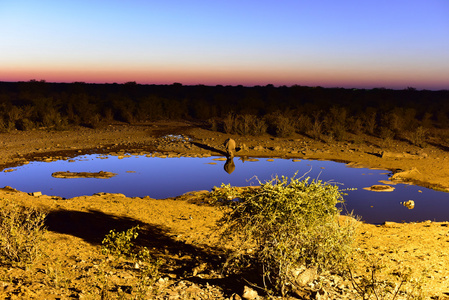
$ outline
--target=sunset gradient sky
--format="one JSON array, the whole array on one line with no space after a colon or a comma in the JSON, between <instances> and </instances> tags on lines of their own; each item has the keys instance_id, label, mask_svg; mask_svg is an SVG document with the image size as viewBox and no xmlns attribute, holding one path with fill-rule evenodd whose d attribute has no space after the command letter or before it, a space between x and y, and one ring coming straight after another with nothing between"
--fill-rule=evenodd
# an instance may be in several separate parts
<instances>
[{"instance_id":1,"label":"sunset gradient sky","mask_svg":"<svg viewBox=\"0 0 449 300\"><path fill-rule=\"evenodd\" d=\"M0 0L0 81L26 81L33 79L51 82L72 82L77 81L105 83L134 81L145 84L169 84L176 82L188 85L202 84L211 85L301 85L331 87L365 88L382 87L400 89L410 86L420 89L449 89L449 0L319 0L251 1L239 0L214 1L180 0L175 1L99 0Z\"/></svg>"}]
</instances>

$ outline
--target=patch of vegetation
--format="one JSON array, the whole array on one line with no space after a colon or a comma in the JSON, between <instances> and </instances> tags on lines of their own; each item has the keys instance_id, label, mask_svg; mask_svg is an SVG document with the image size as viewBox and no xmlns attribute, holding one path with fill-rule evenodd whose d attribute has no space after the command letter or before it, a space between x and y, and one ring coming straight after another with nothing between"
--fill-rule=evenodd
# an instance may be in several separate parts
<instances>
[{"instance_id":1,"label":"patch of vegetation","mask_svg":"<svg viewBox=\"0 0 449 300\"><path fill-rule=\"evenodd\" d=\"M411 142L410 143L414 145L422 148L426 146L426 141L428 133L427 129L422 126L418 126L415 131L409 131L406 135L407 139Z\"/></svg>"},{"instance_id":2,"label":"patch of vegetation","mask_svg":"<svg viewBox=\"0 0 449 300\"><path fill-rule=\"evenodd\" d=\"M33 208L21 206L6 199L0 199L0 258L2 263L22 267L30 265L40 256L42 243L46 230L44 224L46 213Z\"/></svg>"},{"instance_id":3,"label":"patch of vegetation","mask_svg":"<svg viewBox=\"0 0 449 300\"><path fill-rule=\"evenodd\" d=\"M102 250L103 254L107 255L111 255L119 257L126 256L124 257L129 257L133 255L134 245L133 240L137 238L139 226L136 226L126 231L120 232L116 232L115 230L111 230L105 237L102 242Z\"/></svg>"},{"instance_id":4,"label":"patch of vegetation","mask_svg":"<svg viewBox=\"0 0 449 300\"><path fill-rule=\"evenodd\" d=\"M417 300L424 299L423 290L423 281L422 277L417 279L413 277L413 272L411 268L406 268L402 267L397 269L388 271L386 266L379 257L373 257L369 258L362 253L363 258L359 258L359 263L362 261L367 263L366 271L364 274L357 276L353 275L353 270L349 269L347 274L351 282L353 287L360 298L364 300L368 300L372 299L379 300L394 300L398 299Z\"/></svg>"},{"instance_id":5,"label":"patch of vegetation","mask_svg":"<svg viewBox=\"0 0 449 300\"><path fill-rule=\"evenodd\" d=\"M38 129L55 130L65 130L73 126L83 126L91 128L99 128L118 121L131 124L166 119L176 120L181 119L209 124L211 130L228 133L255 136L269 134L279 137L289 137L297 133L305 134L312 138L329 143L337 141L349 141L353 138L348 133L359 135L366 134L383 139L386 146L396 140L408 140L415 145L424 147L429 134L433 131L432 142L447 148L444 138L449 127L449 106L447 102L449 91L434 91L371 89L372 90L323 88L301 86L283 87L276 88L270 85L250 87L236 86L185 86L181 84L165 85L141 85L134 82L122 84L87 84L83 83L61 84L32 80L28 82L0 82L0 132L8 132L16 129L25 131Z\"/></svg>"},{"instance_id":6,"label":"patch of vegetation","mask_svg":"<svg viewBox=\"0 0 449 300\"><path fill-rule=\"evenodd\" d=\"M152 257L149 250L145 247L138 247L133 242L138 236L139 225L122 232L116 232L115 230L111 230L105 237L102 242L102 253L112 258L111 263L113 262L115 258L119 259L124 258L130 260L131 264L135 270L138 270L137 281L136 285L133 288L136 299L146 299L154 293L154 285L159 277L162 261ZM102 277L102 293L106 295L107 293L107 277L104 273Z\"/></svg>"},{"instance_id":7,"label":"patch of vegetation","mask_svg":"<svg viewBox=\"0 0 449 300\"><path fill-rule=\"evenodd\" d=\"M223 238L235 242L235 250L230 254L227 265L228 270L242 271L251 266L257 266L260 275L268 292L272 289L285 295L295 288L299 288L297 278L299 270L314 268L319 273L344 270L348 256L352 251L352 244L354 237L356 223L347 218L348 222L340 222L338 209L335 204L343 202L343 192L335 185L317 180L276 177L272 180L261 184L259 188L236 188L229 185L224 185L219 189L215 189L211 196L217 202L225 204L230 208L219 222Z\"/></svg>"}]
</instances>

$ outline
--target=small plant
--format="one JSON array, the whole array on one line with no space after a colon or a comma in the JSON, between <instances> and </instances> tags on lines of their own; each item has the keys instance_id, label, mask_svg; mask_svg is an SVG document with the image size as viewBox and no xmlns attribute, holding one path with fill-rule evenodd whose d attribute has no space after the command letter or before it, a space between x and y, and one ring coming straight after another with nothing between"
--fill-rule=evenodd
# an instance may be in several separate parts
<instances>
[{"instance_id":1,"label":"small plant","mask_svg":"<svg viewBox=\"0 0 449 300\"><path fill-rule=\"evenodd\" d=\"M107 255L111 255L119 257L123 256L128 257L132 256L134 248L134 243L131 241L137 238L139 226L138 225L131 228L126 231L122 232L116 232L115 230L111 230L102 241L102 248L103 254Z\"/></svg>"},{"instance_id":2,"label":"small plant","mask_svg":"<svg viewBox=\"0 0 449 300\"><path fill-rule=\"evenodd\" d=\"M208 126L211 131L218 131L218 123L217 119L213 118L211 118L207 120Z\"/></svg>"},{"instance_id":3,"label":"small plant","mask_svg":"<svg viewBox=\"0 0 449 300\"><path fill-rule=\"evenodd\" d=\"M58 288L59 287L67 288L68 285L70 281L71 280L67 279L66 272L62 266L61 261L57 259L53 261L49 259L44 270L49 279L51 285Z\"/></svg>"},{"instance_id":4,"label":"small plant","mask_svg":"<svg viewBox=\"0 0 449 300\"><path fill-rule=\"evenodd\" d=\"M395 299L419 300L423 299L422 290L423 281L420 279L418 280L412 277L412 270L409 268L396 270L390 274L387 274L386 270L386 266L381 260L370 258L366 270L366 274L356 277L350 267L347 273L348 273L349 279L352 285L359 297L364 300L368 300L372 299L379 300L397 300ZM365 257L364 260L366 261L369 259Z\"/></svg>"},{"instance_id":5,"label":"small plant","mask_svg":"<svg viewBox=\"0 0 449 300\"><path fill-rule=\"evenodd\" d=\"M228 203L230 208L219 222L223 237L231 240L238 236L236 250L230 256L227 266L231 266L238 270L249 265L255 265L260 266L260 274L268 291L269 285L279 292L285 295L296 281L295 272L303 267L310 268L315 268L319 271L339 270L345 263L346 257L352 250L351 246L355 229L354 223L341 225L338 219L339 211L336 207L337 203L343 202L342 194L336 185L313 180L309 183L309 178L302 180L294 178L289 179L283 176L262 184L259 188L236 189L224 184L221 189L216 189L212 194L212 198L223 203ZM238 197L240 201L232 201Z\"/></svg>"},{"instance_id":6,"label":"small plant","mask_svg":"<svg viewBox=\"0 0 449 300\"><path fill-rule=\"evenodd\" d=\"M44 226L44 222L46 214L36 209L18 205L5 199L0 199L1 208L0 213L0 258L3 263L21 266L25 266L33 263L39 256L41 252L41 246L46 230Z\"/></svg>"},{"instance_id":7,"label":"small plant","mask_svg":"<svg viewBox=\"0 0 449 300\"><path fill-rule=\"evenodd\" d=\"M137 299L148 299L148 296L154 293L154 285L159 277L159 271L162 261L152 257L148 249L145 247L138 249L131 240L137 239L139 226L136 226L122 232L116 232L115 230L111 230L102 241L102 245L103 254L115 257L123 257L131 259L134 269L138 270L137 281L135 288ZM104 277L104 281L102 291L107 293L107 277Z\"/></svg>"},{"instance_id":8,"label":"small plant","mask_svg":"<svg viewBox=\"0 0 449 300\"><path fill-rule=\"evenodd\" d=\"M154 259L150 254L147 248L145 246L139 253L137 257L138 265L141 271L136 287L136 291L138 299L146 299L149 294L157 292L154 289L156 281L159 277L160 273L160 268L163 262L159 259Z\"/></svg>"}]
</instances>

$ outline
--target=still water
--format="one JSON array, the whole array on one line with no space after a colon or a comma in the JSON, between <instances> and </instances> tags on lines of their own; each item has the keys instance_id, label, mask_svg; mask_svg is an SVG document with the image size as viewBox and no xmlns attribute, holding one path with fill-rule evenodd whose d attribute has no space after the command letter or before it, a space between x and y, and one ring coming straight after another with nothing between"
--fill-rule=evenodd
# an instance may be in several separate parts
<instances>
[{"instance_id":1,"label":"still water","mask_svg":"<svg viewBox=\"0 0 449 300\"><path fill-rule=\"evenodd\" d=\"M12 172L0 172L0 187L9 186L25 192L41 191L43 194L60 196L67 198L84 195L91 195L99 192L122 193L129 197L141 197L148 196L159 199L177 196L190 191L201 190L208 190L223 183L237 186L258 185L257 179L263 182L272 179L275 175L292 177L297 172L297 178L307 173L306 177L339 184L341 188L358 188L354 191L347 191L345 209L353 212L369 223L381 223L385 221L407 222L428 220L439 221L449 221L449 194L413 185L397 184L393 192L373 192L362 188L378 184L380 180L387 180L391 175L390 171L347 167L346 164L329 161L275 159L271 161L261 157L258 161L251 161L234 158L233 162L217 161L218 157L200 158L181 157L177 158L165 158L141 156L132 156L121 159L117 156L83 155L70 161L62 160L51 162L33 162L17 168ZM59 171L82 172L95 172L104 171L118 173L115 177L107 179L85 178L75 178L69 179L53 178L51 174ZM413 199L415 203L414 209L409 209L400 203Z\"/></svg>"}]
</instances>

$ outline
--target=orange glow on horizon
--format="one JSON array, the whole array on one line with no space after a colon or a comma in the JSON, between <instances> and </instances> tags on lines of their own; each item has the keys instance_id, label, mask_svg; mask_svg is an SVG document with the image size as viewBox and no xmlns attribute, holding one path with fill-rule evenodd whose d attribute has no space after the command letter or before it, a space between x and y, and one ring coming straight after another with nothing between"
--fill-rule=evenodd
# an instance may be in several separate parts
<instances>
[{"instance_id":1,"label":"orange glow on horizon","mask_svg":"<svg viewBox=\"0 0 449 300\"><path fill-rule=\"evenodd\" d=\"M425 74L402 74L398 72L392 72L387 75L381 72L348 70L344 71L324 69L303 69L301 72L297 70L286 70L252 67L235 69L229 68L217 68L213 70L209 68L188 67L180 68L170 67L127 69L129 68L98 68L94 69L80 68L49 68L45 69L31 68L1 68L0 73L0 81L28 81L32 79L53 82L122 83L132 81L142 84L170 84L177 82L187 85L195 85L199 84L210 85L241 85L248 86L272 84L276 86L289 86L294 85L331 87L362 88L384 87L401 89L410 86L427 89L433 89L439 86L449 85L445 80L436 81L432 78L427 78Z\"/></svg>"}]
</instances>

